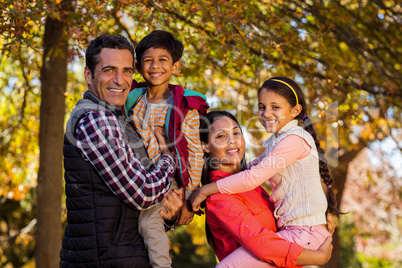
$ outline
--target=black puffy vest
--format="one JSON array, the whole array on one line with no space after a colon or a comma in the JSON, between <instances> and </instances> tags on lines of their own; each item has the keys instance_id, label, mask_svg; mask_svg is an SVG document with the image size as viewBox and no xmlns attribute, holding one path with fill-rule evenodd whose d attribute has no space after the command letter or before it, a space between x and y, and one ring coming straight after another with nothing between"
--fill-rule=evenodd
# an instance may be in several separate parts
<instances>
[{"instance_id":1,"label":"black puffy vest","mask_svg":"<svg viewBox=\"0 0 402 268\"><path fill-rule=\"evenodd\" d=\"M138 233L138 219L140 211L134 209L125 204L111 192L106 184L89 161L84 160L79 150L75 147L74 141L68 133L75 133L75 128L78 121L85 113L91 110L103 110L107 109L116 114L122 120L121 114L117 107L106 104L94 96L91 92L87 91L84 95L84 99L79 101L71 116L67 126L63 149L65 174L65 185L67 213L67 224L60 254L60 267L149 267L147 252L142 239ZM126 124L126 133L130 141L140 139L130 126ZM135 150L141 159L148 158L143 147Z\"/></svg>"}]
</instances>

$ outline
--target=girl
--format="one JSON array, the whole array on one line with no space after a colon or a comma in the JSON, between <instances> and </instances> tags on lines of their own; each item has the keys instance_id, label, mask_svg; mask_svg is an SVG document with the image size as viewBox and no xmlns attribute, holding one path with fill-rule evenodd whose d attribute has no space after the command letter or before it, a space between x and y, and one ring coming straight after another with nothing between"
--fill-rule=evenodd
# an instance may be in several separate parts
<instances>
[{"instance_id":1,"label":"girl","mask_svg":"<svg viewBox=\"0 0 402 268\"><path fill-rule=\"evenodd\" d=\"M275 220L273 216L273 205L269 200L269 195L259 186L252 190L244 193L230 195L216 194L207 198L206 203L206 230L208 241L213 247L218 258L222 262L217 266L228 267L274 267L269 262L281 267L292 267L296 264L301 265L323 265L329 260L331 253L331 239L328 239L318 251L304 249L300 246L282 239L274 233L276 229ZM200 129L200 138L204 152L204 158L205 162L202 177L202 185L208 185L241 171L244 161L245 142L239 124L233 115L224 111L213 111L201 118Z\"/></svg>"},{"instance_id":2,"label":"girl","mask_svg":"<svg viewBox=\"0 0 402 268\"><path fill-rule=\"evenodd\" d=\"M319 153L323 156L323 151L320 146L310 120L307 115L306 103L302 92L298 85L291 79L283 77L275 77L266 81L259 90L258 94L259 104L258 116L262 124L268 132L273 133L269 140L264 143L266 150L260 157L249 163L246 170L237 174L204 186L195 193L192 198L193 210L198 210L202 201L208 196L216 193L233 194L252 190L268 179L272 185L272 194L270 199L275 205L274 215L277 221L277 227L281 230L277 233L281 237L310 249L317 249L330 234L325 228L326 220L326 211L338 213L335 196L331 188L332 180L329 175L328 168L324 159L320 160ZM328 188L326 199L321 186L320 174ZM298 126L298 120L303 121L305 129Z\"/></svg>"}]
</instances>

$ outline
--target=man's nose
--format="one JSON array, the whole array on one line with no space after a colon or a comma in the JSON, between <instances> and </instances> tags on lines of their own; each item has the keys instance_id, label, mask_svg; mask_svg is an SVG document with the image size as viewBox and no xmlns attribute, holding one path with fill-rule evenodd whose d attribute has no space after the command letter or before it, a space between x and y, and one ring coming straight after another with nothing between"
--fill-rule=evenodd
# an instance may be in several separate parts
<instances>
[{"instance_id":1,"label":"man's nose","mask_svg":"<svg viewBox=\"0 0 402 268\"><path fill-rule=\"evenodd\" d=\"M114 81L117 85L122 85L124 82L123 73L119 71L118 70L115 74Z\"/></svg>"}]
</instances>

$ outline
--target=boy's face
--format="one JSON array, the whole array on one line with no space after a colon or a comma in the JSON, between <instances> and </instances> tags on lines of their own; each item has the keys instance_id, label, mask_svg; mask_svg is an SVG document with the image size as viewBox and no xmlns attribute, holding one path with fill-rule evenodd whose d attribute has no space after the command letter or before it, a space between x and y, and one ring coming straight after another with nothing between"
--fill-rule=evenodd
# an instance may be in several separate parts
<instances>
[{"instance_id":1,"label":"boy's face","mask_svg":"<svg viewBox=\"0 0 402 268\"><path fill-rule=\"evenodd\" d=\"M180 66L180 61L174 63L172 58L170 54L167 50L160 48L149 48L143 53L140 64L136 62L136 67L139 72L144 78L147 83L148 87L159 89L160 88L164 90L168 88L169 81L172 74L173 73L177 72Z\"/></svg>"}]
</instances>

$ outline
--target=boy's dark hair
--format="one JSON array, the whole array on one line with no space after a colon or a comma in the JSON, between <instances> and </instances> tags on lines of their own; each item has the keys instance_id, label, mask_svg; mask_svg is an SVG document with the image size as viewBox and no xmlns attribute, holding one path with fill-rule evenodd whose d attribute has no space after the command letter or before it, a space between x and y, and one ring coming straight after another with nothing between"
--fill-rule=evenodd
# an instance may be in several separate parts
<instances>
[{"instance_id":1,"label":"boy's dark hair","mask_svg":"<svg viewBox=\"0 0 402 268\"><path fill-rule=\"evenodd\" d=\"M173 63L179 61L183 53L184 47L181 41L175 39L172 33L165 31L160 30L156 30L151 33L143 38L138 44L135 49L137 63L141 65L141 59L143 54L147 49L154 48L161 48L167 50L173 59Z\"/></svg>"},{"instance_id":2,"label":"boy's dark hair","mask_svg":"<svg viewBox=\"0 0 402 268\"><path fill-rule=\"evenodd\" d=\"M125 49L129 50L132 55L133 59L133 68L134 66L134 50L133 46L124 36L120 35L112 35L104 34L99 36L92 40L88 46L85 56L86 60L86 65L92 73L92 78L94 78L94 73L96 65L99 63L99 55L103 48L120 49Z\"/></svg>"}]
</instances>

